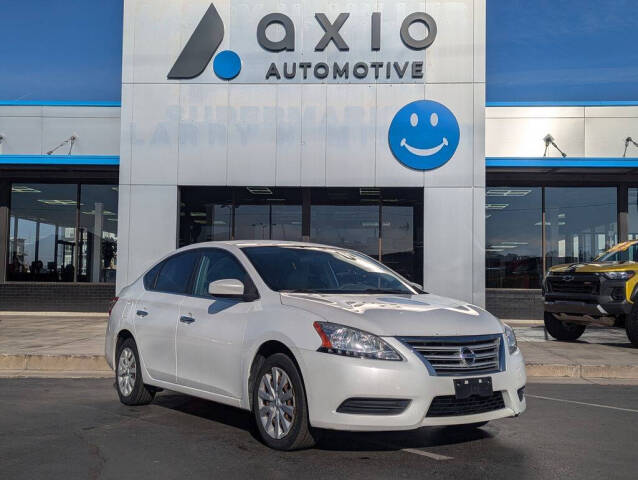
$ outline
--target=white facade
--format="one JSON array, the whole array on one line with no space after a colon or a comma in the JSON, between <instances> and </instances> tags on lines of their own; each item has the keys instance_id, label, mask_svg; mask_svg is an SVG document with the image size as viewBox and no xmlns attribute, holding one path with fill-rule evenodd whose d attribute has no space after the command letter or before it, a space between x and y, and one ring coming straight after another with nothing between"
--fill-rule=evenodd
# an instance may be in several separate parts
<instances>
[{"instance_id":1,"label":"white facade","mask_svg":"<svg viewBox=\"0 0 638 480\"><path fill-rule=\"evenodd\" d=\"M191 80L167 80L167 74L210 4L210 0L125 0L122 89L117 290L128 284L159 257L176 248L178 221L178 187L189 185L228 186L424 187L424 288L429 291L484 305L485 85L485 0L427 1L392 2L367 0L338 3L322 0L297 2L220 0L214 2L225 26L225 35L219 50L232 49L242 57L242 73L232 81L219 81L209 65L201 76ZM437 170L419 171L407 168L394 158L388 145L388 129L393 116L403 105L419 99L435 100L447 106L456 116L460 129L460 143L452 159ZM387 80L370 78L346 82L327 79L266 81L264 74L271 61L281 64L286 60L319 62L423 61L424 79ZM294 52L268 53L256 41L256 25L265 14L279 12L292 17L296 28ZM428 12L435 20L439 31L433 44L425 51L410 50L400 41L399 30L404 17L414 12ZM322 53L312 50L323 32L314 15L322 11L332 22L341 11L351 13L340 32L351 48L340 52L332 42ZM370 50L370 13L381 12L381 50ZM412 31L415 38L423 35L416 24ZM274 29L269 35L282 35Z\"/></svg>"},{"instance_id":2,"label":"white facade","mask_svg":"<svg viewBox=\"0 0 638 480\"><path fill-rule=\"evenodd\" d=\"M623 156L626 138L633 136L638 142L638 106L558 106L556 107L490 107L486 109L486 157L542 157L545 148L543 138L549 133L555 138L555 142L567 155L567 161L571 157L618 158ZM638 158L638 149L630 145L625 154L627 158ZM550 157L560 157L560 153L551 146L546 153Z\"/></svg>"},{"instance_id":3,"label":"white facade","mask_svg":"<svg viewBox=\"0 0 638 480\"><path fill-rule=\"evenodd\" d=\"M0 133L3 137L0 147L0 155L45 155L73 135L77 136L71 154L76 155L118 155L120 144L120 108L116 107L52 106L19 106L8 105L0 107ZM65 155L69 153L69 146L64 146L55 151L52 155Z\"/></svg>"}]
</instances>

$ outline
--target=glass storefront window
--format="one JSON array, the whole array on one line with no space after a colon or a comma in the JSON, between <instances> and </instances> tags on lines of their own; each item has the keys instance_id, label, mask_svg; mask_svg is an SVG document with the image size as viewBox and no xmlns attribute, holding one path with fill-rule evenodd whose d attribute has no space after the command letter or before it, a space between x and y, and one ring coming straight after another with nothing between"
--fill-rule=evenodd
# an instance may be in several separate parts
<instances>
[{"instance_id":1,"label":"glass storefront window","mask_svg":"<svg viewBox=\"0 0 638 480\"><path fill-rule=\"evenodd\" d=\"M538 187L488 187L486 193L486 250L486 287L491 288L540 288L542 273L542 189Z\"/></svg>"},{"instance_id":2,"label":"glass storefront window","mask_svg":"<svg viewBox=\"0 0 638 480\"><path fill-rule=\"evenodd\" d=\"M302 213L300 189L256 187L182 187L181 192L180 233L179 245L183 246L199 242L238 239L268 239L298 241L302 240Z\"/></svg>"},{"instance_id":3,"label":"glass storefront window","mask_svg":"<svg viewBox=\"0 0 638 480\"><path fill-rule=\"evenodd\" d=\"M311 210L310 229L310 238L311 242L353 249L377 259L379 258L379 205L340 205L312 205Z\"/></svg>"},{"instance_id":4,"label":"glass storefront window","mask_svg":"<svg viewBox=\"0 0 638 480\"><path fill-rule=\"evenodd\" d=\"M634 240L638 239L638 188L628 188L628 240Z\"/></svg>"},{"instance_id":5,"label":"glass storefront window","mask_svg":"<svg viewBox=\"0 0 638 480\"><path fill-rule=\"evenodd\" d=\"M418 282L422 282L422 248L423 190L416 188L379 189L375 188L306 188L238 187L181 187L180 192L180 246L205 241L235 239L239 240L266 239L300 241L305 238L311 241L354 249L380 260L406 277Z\"/></svg>"},{"instance_id":6,"label":"glass storefront window","mask_svg":"<svg viewBox=\"0 0 638 480\"><path fill-rule=\"evenodd\" d=\"M6 280L11 281L73 282L78 281L115 282L115 258L117 227L117 187L113 185L46 184L22 184L14 183L11 190L10 207L10 225ZM99 240L93 240L98 226ZM97 250L97 257L92 253Z\"/></svg>"},{"instance_id":7,"label":"glass storefront window","mask_svg":"<svg viewBox=\"0 0 638 480\"><path fill-rule=\"evenodd\" d=\"M587 262L592 260L604 251L617 243L617 188L594 188L572 187L559 188L547 187L545 191L546 219L546 269L557 264L583 262Z\"/></svg>"},{"instance_id":8,"label":"glass storefront window","mask_svg":"<svg viewBox=\"0 0 638 480\"><path fill-rule=\"evenodd\" d=\"M75 280L75 264L74 266L77 204L77 185L73 184L63 185L57 184L13 184L11 194L11 211L7 271L7 281L60 281L71 282Z\"/></svg>"},{"instance_id":9,"label":"glass storefront window","mask_svg":"<svg viewBox=\"0 0 638 480\"><path fill-rule=\"evenodd\" d=\"M382 262L405 277L421 283L422 271L423 271L422 258L418 253L422 251L423 243L423 230L419 219L423 219L423 198L421 190L400 189L382 189L382 221L381 244Z\"/></svg>"},{"instance_id":10,"label":"glass storefront window","mask_svg":"<svg viewBox=\"0 0 638 480\"><path fill-rule=\"evenodd\" d=\"M78 281L114 283L117 263L118 188L112 185L81 185L80 194L80 223L79 236L80 246L78 264Z\"/></svg>"}]
</instances>

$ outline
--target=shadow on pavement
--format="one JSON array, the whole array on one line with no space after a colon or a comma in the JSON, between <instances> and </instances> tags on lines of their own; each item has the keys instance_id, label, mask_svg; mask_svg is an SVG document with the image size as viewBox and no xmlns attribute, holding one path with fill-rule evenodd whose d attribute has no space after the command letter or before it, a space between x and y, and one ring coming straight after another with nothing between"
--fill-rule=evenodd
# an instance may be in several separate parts
<instances>
[{"instance_id":1,"label":"shadow on pavement","mask_svg":"<svg viewBox=\"0 0 638 480\"><path fill-rule=\"evenodd\" d=\"M491 438L492 434L481 428L469 430L458 430L446 427L425 427L417 430L388 432L351 432L317 429L317 441L316 449L331 451L394 451L408 448L415 449L435 447L465 443ZM172 392L164 392L155 397L154 405L247 431L255 440L260 441L250 413L246 411L214 402Z\"/></svg>"}]
</instances>

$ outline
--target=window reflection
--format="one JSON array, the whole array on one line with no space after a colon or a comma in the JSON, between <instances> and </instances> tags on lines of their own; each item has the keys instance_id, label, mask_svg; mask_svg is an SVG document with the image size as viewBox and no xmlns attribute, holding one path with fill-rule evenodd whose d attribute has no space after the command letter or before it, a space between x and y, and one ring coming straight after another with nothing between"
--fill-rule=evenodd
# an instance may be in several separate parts
<instances>
[{"instance_id":1,"label":"window reflection","mask_svg":"<svg viewBox=\"0 0 638 480\"><path fill-rule=\"evenodd\" d=\"M77 205L77 185L23 184L13 184L11 195L11 218L7 270L7 281L63 281L70 282L75 280L74 256L75 252L75 232Z\"/></svg>"},{"instance_id":2,"label":"window reflection","mask_svg":"<svg viewBox=\"0 0 638 480\"><path fill-rule=\"evenodd\" d=\"M310 238L312 242L353 249L364 253L374 258L379 259L379 205L315 205L311 205Z\"/></svg>"},{"instance_id":3,"label":"window reflection","mask_svg":"<svg viewBox=\"0 0 638 480\"><path fill-rule=\"evenodd\" d=\"M545 188L546 216L546 231L547 245L546 250L547 268L557 264L567 263L588 262L592 260L604 251L617 243L617 197L616 188L589 188L568 187L564 188Z\"/></svg>"},{"instance_id":4,"label":"window reflection","mask_svg":"<svg viewBox=\"0 0 638 480\"><path fill-rule=\"evenodd\" d=\"M638 188L628 188L628 239L633 240L638 239Z\"/></svg>"},{"instance_id":5,"label":"window reflection","mask_svg":"<svg viewBox=\"0 0 638 480\"><path fill-rule=\"evenodd\" d=\"M486 287L491 288L540 288L542 265L541 257L542 247L542 189L530 187L489 187L486 192Z\"/></svg>"},{"instance_id":6,"label":"window reflection","mask_svg":"<svg viewBox=\"0 0 638 480\"><path fill-rule=\"evenodd\" d=\"M78 281L114 283L117 263L118 187L111 185L82 185L80 191L80 222L79 235L80 247L78 263Z\"/></svg>"},{"instance_id":7,"label":"window reflection","mask_svg":"<svg viewBox=\"0 0 638 480\"><path fill-rule=\"evenodd\" d=\"M267 239L300 241L305 238L311 241L358 250L383 262L407 278L421 283L423 274L422 251L423 190L418 188L306 188L240 187L181 187L180 192L181 199L180 220L180 246L214 240L243 239Z\"/></svg>"},{"instance_id":8,"label":"window reflection","mask_svg":"<svg viewBox=\"0 0 638 480\"><path fill-rule=\"evenodd\" d=\"M75 281L114 282L116 263L117 207L117 187L113 185L44 184L12 184L7 271L7 281L56 281L71 282Z\"/></svg>"}]
</instances>

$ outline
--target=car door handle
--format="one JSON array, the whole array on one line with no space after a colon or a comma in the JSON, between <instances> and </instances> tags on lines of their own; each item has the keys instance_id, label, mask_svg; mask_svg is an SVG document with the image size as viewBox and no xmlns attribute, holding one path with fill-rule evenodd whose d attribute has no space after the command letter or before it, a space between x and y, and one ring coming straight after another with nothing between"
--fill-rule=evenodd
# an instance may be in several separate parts
<instances>
[{"instance_id":1,"label":"car door handle","mask_svg":"<svg viewBox=\"0 0 638 480\"><path fill-rule=\"evenodd\" d=\"M137 310L136 313L136 315L140 317L144 317L148 315L148 312L144 310Z\"/></svg>"},{"instance_id":2,"label":"car door handle","mask_svg":"<svg viewBox=\"0 0 638 480\"><path fill-rule=\"evenodd\" d=\"M184 315L180 317L180 322L188 324L195 322L195 320L193 317Z\"/></svg>"}]
</instances>

